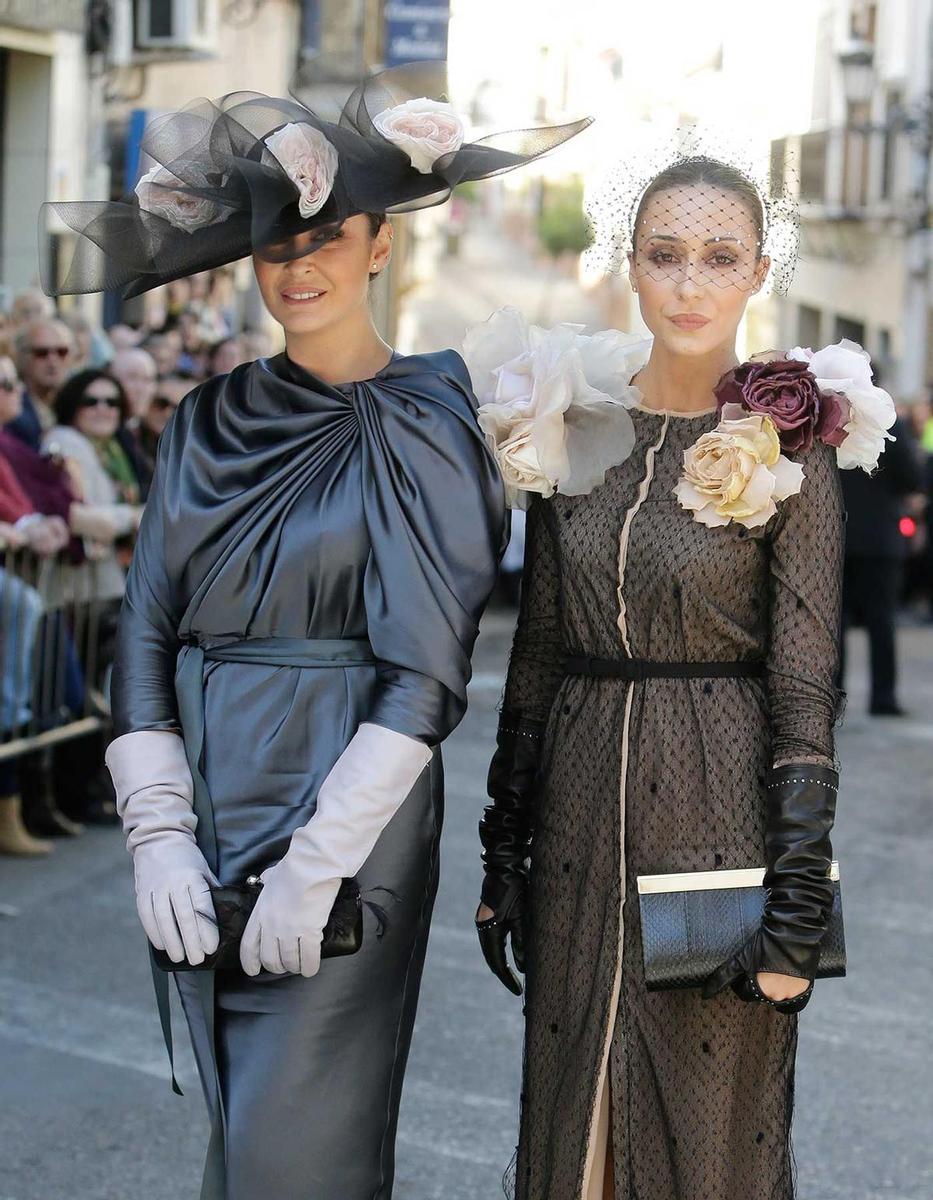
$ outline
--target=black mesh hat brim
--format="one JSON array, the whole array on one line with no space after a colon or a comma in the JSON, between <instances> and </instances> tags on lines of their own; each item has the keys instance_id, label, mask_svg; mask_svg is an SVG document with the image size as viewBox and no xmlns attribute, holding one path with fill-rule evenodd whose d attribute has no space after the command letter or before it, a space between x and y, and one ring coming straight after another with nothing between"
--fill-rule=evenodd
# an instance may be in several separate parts
<instances>
[{"instance_id":1,"label":"black mesh hat brim","mask_svg":"<svg viewBox=\"0 0 933 1200\"><path fill-rule=\"evenodd\" d=\"M411 64L370 78L353 92L336 123L324 120L295 98L278 98L247 91L231 93L216 101L197 99L181 110L159 117L147 129L141 146L145 154L174 177L170 190L182 215L170 219L142 207L134 193L115 201L54 202L43 205L40 214L40 273L43 288L50 296L116 290L128 298L175 279L230 263L255 253L278 262L306 255L332 238L346 219L358 213L401 213L443 203L458 184L502 174L533 161L589 126L589 117L563 125L498 133L469 143L435 161L429 174L414 169L407 154L379 133L372 120L384 109L422 96L441 101L447 89L443 69L437 64ZM266 147L266 139L290 123L306 124L321 132L337 153L337 170L327 202L311 218L300 215L297 188ZM77 236L65 245L74 249L65 266L50 261L48 231L64 227ZM184 213L199 213L197 228Z\"/></svg>"}]
</instances>

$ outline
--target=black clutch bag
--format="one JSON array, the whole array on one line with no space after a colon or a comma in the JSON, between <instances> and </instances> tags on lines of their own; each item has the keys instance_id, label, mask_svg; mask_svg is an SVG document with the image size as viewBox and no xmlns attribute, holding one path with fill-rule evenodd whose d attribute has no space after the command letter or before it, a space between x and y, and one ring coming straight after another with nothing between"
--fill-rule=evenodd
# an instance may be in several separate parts
<instances>
[{"instance_id":1,"label":"black clutch bag","mask_svg":"<svg viewBox=\"0 0 933 1200\"><path fill-rule=\"evenodd\" d=\"M637 878L646 985L649 990L699 987L718 966L730 959L759 928L767 898L763 869L744 869L641 876ZM830 873L833 889L833 908L821 948L817 978L842 977L846 972L846 957L838 862L833 862Z\"/></svg>"},{"instance_id":2,"label":"black clutch bag","mask_svg":"<svg viewBox=\"0 0 933 1200\"><path fill-rule=\"evenodd\" d=\"M217 951L195 966L185 960L177 964L163 951L152 948L153 961L164 971L197 971L239 969L239 945L248 921L262 888L262 883L258 876L250 876L245 885L210 887L220 938ZM344 878L342 882L323 933L321 958L345 956L356 953L361 948L363 935L362 898L356 878Z\"/></svg>"}]
</instances>

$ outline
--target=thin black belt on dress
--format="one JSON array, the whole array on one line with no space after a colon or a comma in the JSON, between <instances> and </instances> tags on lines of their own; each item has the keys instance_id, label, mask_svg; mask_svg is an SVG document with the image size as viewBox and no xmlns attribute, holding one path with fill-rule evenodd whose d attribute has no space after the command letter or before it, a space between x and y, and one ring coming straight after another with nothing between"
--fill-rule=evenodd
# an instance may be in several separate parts
<instances>
[{"instance_id":1,"label":"thin black belt on dress","mask_svg":"<svg viewBox=\"0 0 933 1200\"><path fill-rule=\"evenodd\" d=\"M766 670L764 660L719 661L707 662L688 661L684 662L656 661L630 658L608 659L586 656L570 655L565 662L566 675L617 679L628 682L639 682L651 678L676 678L751 677L762 676Z\"/></svg>"}]
</instances>

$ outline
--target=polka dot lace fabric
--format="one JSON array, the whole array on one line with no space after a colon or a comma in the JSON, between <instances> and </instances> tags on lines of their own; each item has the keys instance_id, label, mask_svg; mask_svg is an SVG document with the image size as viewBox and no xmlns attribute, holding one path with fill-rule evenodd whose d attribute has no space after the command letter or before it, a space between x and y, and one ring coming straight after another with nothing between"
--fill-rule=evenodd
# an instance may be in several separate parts
<instances>
[{"instance_id":1,"label":"polka dot lace fabric","mask_svg":"<svg viewBox=\"0 0 933 1200\"><path fill-rule=\"evenodd\" d=\"M581 1197L598 1091L607 1048L617 1200L792 1200L794 1189L789 1135L797 1025L768 1006L743 1004L731 991L705 1003L695 990L648 993L644 985L635 879L640 874L764 865L764 777L773 760L833 763L834 685L841 571L842 509L833 452L820 444L801 458L805 485L762 529L706 528L680 507L673 495L687 446L717 422L715 412L688 417L635 409L635 451L590 495L535 501L529 513L525 587L505 693L506 707L546 720L533 842L521 1132L513 1183L516 1200L570 1200ZM622 657L627 642L633 657L668 661L766 659L765 678L651 679L636 684L564 674L565 654Z\"/></svg>"}]
</instances>

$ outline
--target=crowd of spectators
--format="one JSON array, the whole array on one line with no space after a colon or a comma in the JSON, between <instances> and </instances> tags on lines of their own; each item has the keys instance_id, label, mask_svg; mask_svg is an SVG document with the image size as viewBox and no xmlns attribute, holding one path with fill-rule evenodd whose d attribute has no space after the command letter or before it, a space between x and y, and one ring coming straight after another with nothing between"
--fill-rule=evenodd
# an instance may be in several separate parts
<instances>
[{"instance_id":1,"label":"crowd of spectators","mask_svg":"<svg viewBox=\"0 0 933 1200\"><path fill-rule=\"evenodd\" d=\"M117 323L105 331L77 311L59 313L40 291L30 288L15 295L7 313L0 310L0 714L0 750L27 731L66 726L88 712L89 694L104 698L99 710L106 716L107 679L126 570L152 478L159 437L179 402L199 381L271 352L262 332L236 332L227 274L220 272L170 284L155 322L139 328ZM13 758L0 756L0 854L45 855L52 849L51 837L79 835L89 823L113 823L117 820L112 791L101 761L106 727L65 740L27 738L30 747ZM58 679L53 713L37 703L37 683L42 675Z\"/></svg>"}]
</instances>

